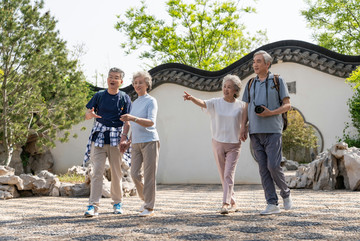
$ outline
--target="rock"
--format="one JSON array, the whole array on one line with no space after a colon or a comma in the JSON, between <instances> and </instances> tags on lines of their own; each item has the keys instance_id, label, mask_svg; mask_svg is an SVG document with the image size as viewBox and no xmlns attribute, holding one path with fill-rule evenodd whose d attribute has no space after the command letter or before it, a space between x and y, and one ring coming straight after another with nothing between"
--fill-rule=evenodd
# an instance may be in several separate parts
<instances>
[{"instance_id":1,"label":"rock","mask_svg":"<svg viewBox=\"0 0 360 241\"><path fill-rule=\"evenodd\" d=\"M60 187L60 194L61 196L80 197L89 196L90 194L90 187L89 185L84 183L80 184L62 183Z\"/></svg>"},{"instance_id":2,"label":"rock","mask_svg":"<svg viewBox=\"0 0 360 241\"><path fill-rule=\"evenodd\" d=\"M0 176L11 176L15 175L15 169L7 166L0 166Z\"/></svg>"},{"instance_id":3,"label":"rock","mask_svg":"<svg viewBox=\"0 0 360 241\"><path fill-rule=\"evenodd\" d=\"M132 182L124 182L123 180L122 184L124 195L125 196L135 196L136 195L136 191L135 184ZM135 193L135 195L133 194ZM135 189L135 192L134 191Z\"/></svg>"},{"instance_id":4,"label":"rock","mask_svg":"<svg viewBox=\"0 0 360 241\"><path fill-rule=\"evenodd\" d=\"M5 199L9 199L13 198L12 194L9 192L0 190L0 199L5 200Z\"/></svg>"},{"instance_id":5,"label":"rock","mask_svg":"<svg viewBox=\"0 0 360 241\"><path fill-rule=\"evenodd\" d=\"M0 191L9 192L12 196L12 197L16 198L21 196L20 195L15 187L16 186L10 185L0 185Z\"/></svg>"},{"instance_id":6,"label":"rock","mask_svg":"<svg viewBox=\"0 0 360 241\"><path fill-rule=\"evenodd\" d=\"M110 165L108 161L108 160L107 158L105 165L104 175L108 181L111 181L111 170Z\"/></svg>"},{"instance_id":7,"label":"rock","mask_svg":"<svg viewBox=\"0 0 360 241\"><path fill-rule=\"evenodd\" d=\"M297 170L299 166L299 163L295 161L291 160L286 160L284 163L284 165L288 171L295 170Z\"/></svg>"},{"instance_id":8,"label":"rock","mask_svg":"<svg viewBox=\"0 0 360 241\"><path fill-rule=\"evenodd\" d=\"M346 143L342 142L343 143L338 143L332 146L330 150L330 153L334 156L335 156L336 159L341 159L344 155L344 154L348 148L348 145Z\"/></svg>"},{"instance_id":9,"label":"rock","mask_svg":"<svg viewBox=\"0 0 360 241\"><path fill-rule=\"evenodd\" d=\"M81 166L74 166L70 168L69 168L67 172L67 173L71 174L75 174L79 175L86 176L86 170L88 169Z\"/></svg>"},{"instance_id":10,"label":"rock","mask_svg":"<svg viewBox=\"0 0 360 241\"><path fill-rule=\"evenodd\" d=\"M106 179L108 178L104 177L102 189L102 197L107 198L111 198L111 191L110 193L111 187L111 182Z\"/></svg>"},{"instance_id":11,"label":"rock","mask_svg":"<svg viewBox=\"0 0 360 241\"><path fill-rule=\"evenodd\" d=\"M54 187L59 186L59 181L57 177L53 174L45 170L43 170L37 175L36 176L31 174L21 174L20 177L23 181L23 188L18 190L31 190L33 194L38 195L42 195L46 196L51 195L51 194L56 195L56 190L52 191Z\"/></svg>"},{"instance_id":12,"label":"rock","mask_svg":"<svg viewBox=\"0 0 360 241\"><path fill-rule=\"evenodd\" d=\"M356 153L348 153L344 155L344 163L347 174L349 189L355 191L360 191L360 156Z\"/></svg>"},{"instance_id":13,"label":"rock","mask_svg":"<svg viewBox=\"0 0 360 241\"><path fill-rule=\"evenodd\" d=\"M54 164L54 160L50 151L48 149L45 153L37 154L30 157L29 161L29 165L33 173L37 174L38 173L44 170L51 172Z\"/></svg>"},{"instance_id":14,"label":"rock","mask_svg":"<svg viewBox=\"0 0 360 241\"><path fill-rule=\"evenodd\" d=\"M311 188L315 190L328 190L337 189L360 190L360 149L356 148L348 148L347 143L338 143L332 146L328 151L319 154L315 160L305 167L300 166L296 174L296 178L286 179L287 183L290 188Z\"/></svg>"},{"instance_id":15,"label":"rock","mask_svg":"<svg viewBox=\"0 0 360 241\"><path fill-rule=\"evenodd\" d=\"M11 167L15 169L15 175L19 176L20 174L24 173L24 169L23 162L20 155L21 155L22 149L20 148L21 149L17 149L13 152L11 161L9 165L9 167Z\"/></svg>"},{"instance_id":16,"label":"rock","mask_svg":"<svg viewBox=\"0 0 360 241\"><path fill-rule=\"evenodd\" d=\"M23 183L22 179L17 176L12 175L10 176L0 176L0 184L16 185L18 189L18 190L22 190L23 188Z\"/></svg>"},{"instance_id":17,"label":"rock","mask_svg":"<svg viewBox=\"0 0 360 241\"><path fill-rule=\"evenodd\" d=\"M36 182L39 178L40 180L40 178L31 174L21 174L20 177L22 179L23 183L23 188L19 189L20 190L32 190L34 186L34 182Z\"/></svg>"}]
</instances>

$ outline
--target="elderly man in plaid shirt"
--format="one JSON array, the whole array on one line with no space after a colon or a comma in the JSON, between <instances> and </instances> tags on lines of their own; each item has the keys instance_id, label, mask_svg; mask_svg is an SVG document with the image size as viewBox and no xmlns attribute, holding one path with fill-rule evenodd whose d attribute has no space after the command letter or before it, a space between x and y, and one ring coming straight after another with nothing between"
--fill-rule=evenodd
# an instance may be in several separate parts
<instances>
[{"instance_id":1,"label":"elderly man in plaid shirt","mask_svg":"<svg viewBox=\"0 0 360 241\"><path fill-rule=\"evenodd\" d=\"M113 202L113 209L115 214L122 214L122 201L123 197L122 186L122 171L121 166L123 153L126 152L127 144L127 137L130 125L128 121L121 121L119 116L129 113L131 109L131 101L129 96L125 93L119 90L119 88L123 82L124 72L117 68L111 68L107 79L108 89L96 93L86 106L88 110L85 115L86 120L94 118L96 119L90 135L84 159L85 165L90 158L93 168L93 173L91 179L91 184L89 204L85 213L85 217L92 217L98 215L99 202L102 195L103 176L106 158L108 158L111 171L111 195Z\"/></svg>"}]
</instances>

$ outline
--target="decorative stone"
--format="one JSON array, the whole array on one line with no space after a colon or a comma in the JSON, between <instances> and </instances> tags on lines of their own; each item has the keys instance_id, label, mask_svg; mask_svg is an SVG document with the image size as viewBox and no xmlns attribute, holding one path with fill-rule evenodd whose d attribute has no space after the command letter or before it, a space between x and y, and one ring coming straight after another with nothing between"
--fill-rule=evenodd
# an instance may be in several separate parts
<instances>
[{"instance_id":1,"label":"decorative stone","mask_svg":"<svg viewBox=\"0 0 360 241\"><path fill-rule=\"evenodd\" d=\"M355 153L348 153L344 155L344 161L345 167L347 171L348 182L349 184L349 189L355 191L360 191L360 156Z\"/></svg>"},{"instance_id":2,"label":"decorative stone","mask_svg":"<svg viewBox=\"0 0 360 241\"><path fill-rule=\"evenodd\" d=\"M104 177L102 189L102 197L107 198L111 198L111 191L110 193L111 187L111 182L107 180L108 179Z\"/></svg>"},{"instance_id":3,"label":"decorative stone","mask_svg":"<svg viewBox=\"0 0 360 241\"><path fill-rule=\"evenodd\" d=\"M315 190L328 190L337 189L360 190L360 150L357 148L348 148L347 143L338 143L332 146L328 151L319 154L315 160L306 166L300 166L294 177L285 179L290 188L311 188Z\"/></svg>"},{"instance_id":4,"label":"decorative stone","mask_svg":"<svg viewBox=\"0 0 360 241\"><path fill-rule=\"evenodd\" d=\"M20 196L16 188L14 187L16 186L10 185L0 185L0 191L8 192L12 195L11 196L16 198Z\"/></svg>"},{"instance_id":5,"label":"decorative stone","mask_svg":"<svg viewBox=\"0 0 360 241\"><path fill-rule=\"evenodd\" d=\"M11 176L15 175L15 169L7 166L0 166L0 176Z\"/></svg>"},{"instance_id":6,"label":"decorative stone","mask_svg":"<svg viewBox=\"0 0 360 241\"><path fill-rule=\"evenodd\" d=\"M61 196L80 197L89 196L90 194L90 187L89 185L84 183L80 184L62 183L60 187L60 194Z\"/></svg>"},{"instance_id":7,"label":"decorative stone","mask_svg":"<svg viewBox=\"0 0 360 241\"><path fill-rule=\"evenodd\" d=\"M9 167L11 167L15 169L15 175L19 176L20 174L24 173L24 169L23 162L20 155L22 151L22 149L20 148L15 150L14 150L11 161L9 165Z\"/></svg>"},{"instance_id":8,"label":"decorative stone","mask_svg":"<svg viewBox=\"0 0 360 241\"><path fill-rule=\"evenodd\" d=\"M67 172L67 173L71 174L75 174L79 175L86 176L86 168L85 168L81 166L74 166L70 168L69 168Z\"/></svg>"},{"instance_id":9,"label":"decorative stone","mask_svg":"<svg viewBox=\"0 0 360 241\"><path fill-rule=\"evenodd\" d=\"M18 190L22 190L23 188L23 183L22 179L17 176L12 175L10 176L0 176L0 184L16 185L18 189Z\"/></svg>"},{"instance_id":10,"label":"decorative stone","mask_svg":"<svg viewBox=\"0 0 360 241\"><path fill-rule=\"evenodd\" d=\"M30 167L33 173L37 174L38 173L44 170L51 171L54 164L54 160L50 151L48 149L45 153L37 154L30 157L29 162Z\"/></svg>"},{"instance_id":11,"label":"decorative stone","mask_svg":"<svg viewBox=\"0 0 360 241\"><path fill-rule=\"evenodd\" d=\"M12 194L9 192L0 190L0 199L5 200L5 199L9 199L13 198Z\"/></svg>"}]
</instances>

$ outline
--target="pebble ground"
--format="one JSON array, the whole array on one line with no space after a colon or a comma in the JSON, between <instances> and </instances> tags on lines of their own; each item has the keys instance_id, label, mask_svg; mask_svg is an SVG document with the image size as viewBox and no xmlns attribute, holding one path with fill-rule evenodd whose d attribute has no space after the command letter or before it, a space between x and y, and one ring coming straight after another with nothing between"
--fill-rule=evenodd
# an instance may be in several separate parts
<instances>
[{"instance_id":1,"label":"pebble ground","mask_svg":"<svg viewBox=\"0 0 360 241\"><path fill-rule=\"evenodd\" d=\"M236 185L235 189L239 212L223 215L219 214L222 198L222 190L220 185L158 185L156 207L154 216L145 218L139 217L137 211L142 203L136 196L124 198L124 214L116 215L112 213L111 199L101 199L101 207L97 218L85 218L83 215L88 201L88 197L80 198L58 197L30 197L5 200L0 200L0 240L131 240L257 240L360 240L360 192L341 190L330 191L292 190L294 208L289 211L285 211L280 204L282 210L280 214L265 216L258 215L260 211L265 208L264 194L260 185Z\"/></svg>"}]
</instances>

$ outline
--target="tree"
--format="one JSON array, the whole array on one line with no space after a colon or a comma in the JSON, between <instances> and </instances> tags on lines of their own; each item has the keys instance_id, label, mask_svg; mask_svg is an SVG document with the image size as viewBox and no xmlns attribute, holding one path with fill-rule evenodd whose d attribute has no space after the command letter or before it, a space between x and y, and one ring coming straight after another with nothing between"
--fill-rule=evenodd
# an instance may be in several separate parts
<instances>
[{"instance_id":1,"label":"tree","mask_svg":"<svg viewBox=\"0 0 360 241\"><path fill-rule=\"evenodd\" d=\"M147 13L147 6L143 0L140 8L131 8L126 11L124 17L118 16L119 20L115 27L119 31L125 33L128 38L121 42L121 47L129 54L142 47L146 48L140 54L140 59L147 59L151 60L154 66L164 63L176 62L207 70L218 70L224 68L248 53L253 49L263 44L268 40L264 31L258 31L254 37L245 32L245 25L239 22L241 13L246 13L255 12L255 9L250 7L239 8L236 3L230 0L223 2L216 1L194 0L194 3L185 4L183 0L168 0L166 3L168 16L171 18L171 23L158 19L154 16Z\"/></svg>"},{"instance_id":2,"label":"tree","mask_svg":"<svg viewBox=\"0 0 360 241\"><path fill-rule=\"evenodd\" d=\"M77 69L77 60L69 60L66 42L58 37L59 33L55 30L56 22L49 12L41 13L44 4L42 0L31 4L29 0L1 0L0 5L0 67L1 71L0 80L0 143L3 147L4 153L1 162L6 165L10 163L13 150L25 146L29 137L36 137L38 146L44 146L53 147L55 140L67 141L69 137L68 129L73 125L83 120L84 108L90 89L84 79L82 72ZM59 131L65 131L59 136Z\"/></svg>"},{"instance_id":3,"label":"tree","mask_svg":"<svg viewBox=\"0 0 360 241\"><path fill-rule=\"evenodd\" d=\"M308 22L310 27L314 29L314 39L317 40L319 45L326 48L343 54L352 55L360 55L360 0L305 0L309 6L309 9L302 12ZM355 146L360 147L360 67L358 67L347 80L350 85L354 85L354 96L348 100L349 112L354 126L357 130L357 134L349 134L350 123L346 123L343 132L343 137L338 141L344 141L350 146Z\"/></svg>"},{"instance_id":4,"label":"tree","mask_svg":"<svg viewBox=\"0 0 360 241\"><path fill-rule=\"evenodd\" d=\"M352 131L350 131L350 124L348 123L347 122L343 131L343 137L339 140L341 141L345 141L349 146L350 147L354 146L358 148L360 148L360 65L351 75L348 79L347 77L347 83L348 83L352 86L354 91L354 95L349 99L347 103L349 107L349 111L352 123L352 126L356 129L355 133Z\"/></svg>"},{"instance_id":5,"label":"tree","mask_svg":"<svg viewBox=\"0 0 360 241\"><path fill-rule=\"evenodd\" d=\"M288 125L287 129L283 133L282 137L283 143L283 152L286 157L290 159L291 154L303 151L307 152L306 149L317 148L317 138L313 127L305 123L300 113L296 110L293 109L288 112ZM308 161L305 155L300 155L304 158L301 160L294 160L297 161Z\"/></svg>"},{"instance_id":6,"label":"tree","mask_svg":"<svg viewBox=\"0 0 360 241\"><path fill-rule=\"evenodd\" d=\"M319 45L331 50L344 54L353 55L360 55L360 4L359 0L305 0L309 6L309 9L302 11L302 15L305 17L309 24L310 28L314 29L313 37L317 41Z\"/></svg>"}]
</instances>

